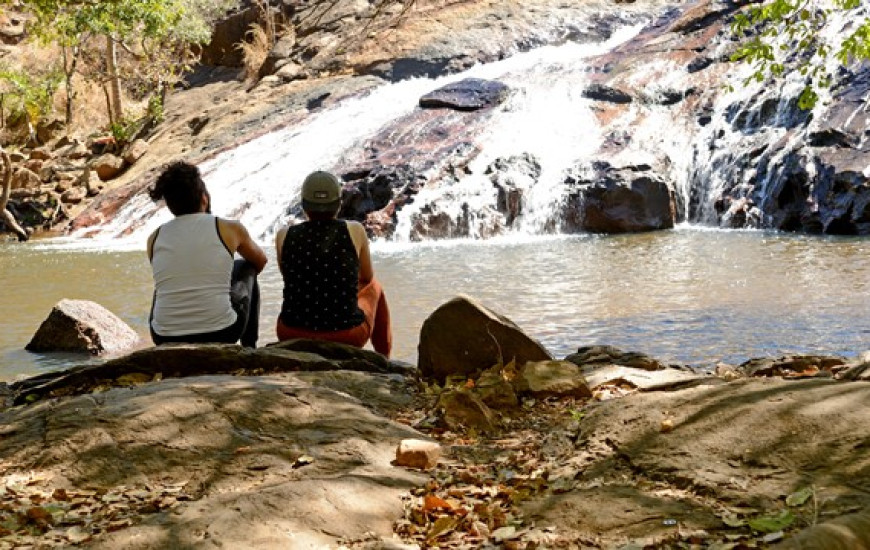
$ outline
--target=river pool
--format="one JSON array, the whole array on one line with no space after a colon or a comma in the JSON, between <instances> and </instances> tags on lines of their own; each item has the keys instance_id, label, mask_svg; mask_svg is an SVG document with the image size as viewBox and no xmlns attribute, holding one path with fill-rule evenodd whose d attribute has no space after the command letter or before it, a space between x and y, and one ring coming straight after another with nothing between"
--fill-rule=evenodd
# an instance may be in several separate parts
<instances>
[{"instance_id":1,"label":"river pool","mask_svg":"<svg viewBox=\"0 0 870 550\"><path fill-rule=\"evenodd\" d=\"M644 352L663 360L710 368L718 361L737 362L754 357L806 352L837 353L852 356L870 347L870 241L865 238L834 238L751 231L728 231L683 227L670 231L614 236L584 235L406 244L374 243L373 254L376 272L387 292L394 324L395 358L415 362L420 326L433 309L459 293L468 294L514 321L560 358L581 346L598 343ZM2 284L0 331L0 379L8 380L81 362L81 358L62 354L34 354L22 350L52 307L61 298L89 299L104 305L147 338L147 317L152 289L149 267L139 242L122 246L73 241L37 241L24 244L0 243L0 280ZM271 260L262 276L261 344L274 340L274 320L280 304L280 276L270 249Z\"/></svg>"}]
</instances>

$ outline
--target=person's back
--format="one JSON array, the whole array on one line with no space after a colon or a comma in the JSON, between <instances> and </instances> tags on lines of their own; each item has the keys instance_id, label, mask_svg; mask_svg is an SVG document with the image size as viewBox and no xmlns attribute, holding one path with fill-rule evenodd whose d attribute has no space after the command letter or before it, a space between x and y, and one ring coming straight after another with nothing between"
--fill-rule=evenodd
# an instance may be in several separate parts
<instances>
[{"instance_id":1,"label":"person's back","mask_svg":"<svg viewBox=\"0 0 870 550\"><path fill-rule=\"evenodd\" d=\"M284 238L280 261L280 267L285 280L281 318L284 325L302 327L310 330L329 331L345 330L364 322L364 315L357 302L357 295L359 280L359 262L356 250L345 221L332 219L307 222L289 227Z\"/></svg>"},{"instance_id":2,"label":"person's back","mask_svg":"<svg viewBox=\"0 0 870 550\"><path fill-rule=\"evenodd\" d=\"M147 254L152 266L155 289L149 325L154 344L177 342L208 342L231 343L241 340L243 345L255 348L258 337L259 289L256 278L267 262L264 252L252 239L241 223L212 216L210 212L210 196L196 166L185 162L176 162L165 168L149 193L154 201L164 200L175 217L152 233L147 242ZM233 259L237 251L243 259Z\"/></svg>"},{"instance_id":3,"label":"person's back","mask_svg":"<svg viewBox=\"0 0 870 550\"><path fill-rule=\"evenodd\" d=\"M217 227L217 218L204 212L179 216L160 227L153 242L151 263L156 293L151 327L159 334L166 336L182 336L199 332L217 331L233 323L237 317L231 306L229 291L234 259L220 238Z\"/></svg>"},{"instance_id":4,"label":"person's back","mask_svg":"<svg viewBox=\"0 0 870 550\"><path fill-rule=\"evenodd\" d=\"M322 339L363 347L370 339L376 352L389 356L392 346L390 315L383 289L374 277L365 229L359 222L336 219L340 207L341 187L336 177L326 172L318 171L307 176L302 187L302 205L308 221L280 229L276 235L276 248L284 283L284 299L276 327L279 340L298 338Z\"/></svg>"}]
</instances>

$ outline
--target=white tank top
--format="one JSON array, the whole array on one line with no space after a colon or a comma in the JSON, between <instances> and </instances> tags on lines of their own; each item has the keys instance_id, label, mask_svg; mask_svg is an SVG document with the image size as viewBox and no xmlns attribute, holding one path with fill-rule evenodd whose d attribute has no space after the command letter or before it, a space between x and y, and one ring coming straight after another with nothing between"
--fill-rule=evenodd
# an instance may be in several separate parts
<instances>
[{"instance_id":1,"label":"white tank top","mask_svg":"<svg viewBox=\"0 0 870 550\"><path fill-rule=\"evenodd\" d=\"M197 213L179 216L161 226L153 244L151 262L156 294L153 313L152 328L158 334L164 336L180 336L217 331L232 325L236 320L237 316L230 303L230 291L233 257L220 237L217 227L217 218L211 214Z\"/></svg>"}]
</instances>

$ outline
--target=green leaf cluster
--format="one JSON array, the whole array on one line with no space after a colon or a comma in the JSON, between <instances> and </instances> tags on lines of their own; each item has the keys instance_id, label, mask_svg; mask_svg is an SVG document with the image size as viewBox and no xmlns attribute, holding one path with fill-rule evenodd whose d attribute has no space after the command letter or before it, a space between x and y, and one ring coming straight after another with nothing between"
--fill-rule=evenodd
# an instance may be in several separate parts
<instances>
[{"instance_id":1,"label":"green leaf cluster","mask_svg":"<svg viewBox=\"0 0 870 550\"><path fill-rule=\"evenodd\" d=\"M58 70L50 70L43 74L34 74L6 67L0 67L0 85L4 99L9 101L6 106L11 108L12 117L25 115L30 123L34 125L52 111L53 95L63 78L62 73Z\"/></svg>"},{"instance_id":2,"label":"green leaf cluster","mask_svg":"<svg viewBox=\"0 0 870 550\"><path fill-rule=\"evenodd\" d=\"M742 41L730 59L751 64L754 70L744 83L762 82L769 76L779 77L789 70L799 71L806 79L806 84L799 97L799 106L803 109L811 109L819 100L819 90L831 86L832 76L826 67L826 62L832 55L840 65L845 66L855 62L870 59L870 19L860 16L861 0L832 0L823 6L809 0L769 0L761 4L751 6L735 16L731 26L731 32ZM856 23L834 50L820 38L820 34L836 14L842 14Z\"/></svg>"}]
</instances>

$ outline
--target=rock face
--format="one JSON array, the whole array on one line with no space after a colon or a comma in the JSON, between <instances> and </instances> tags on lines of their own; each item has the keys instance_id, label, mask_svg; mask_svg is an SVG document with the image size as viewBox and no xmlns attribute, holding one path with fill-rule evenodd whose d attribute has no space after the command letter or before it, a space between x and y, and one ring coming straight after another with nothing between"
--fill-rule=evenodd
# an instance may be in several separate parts
<instances>
[{"instance_id":1,"label":"rock face","mask_svg":"<svg viewBox=\"0 0 870 550\"><path fill-rule=\"evenodd\" d=\"M488 369L499 363L506 364L513 361L518 366L530 361L550 360L552 356L542 345L527 335L509 319L490 310L467 296L459 296L438 307L422 324L418 349L418 366L422 375L441 380L452 374L467 374Z\"/></svg>"},{"instance_id":2,"label":"rock face","mask_svg":"<svg viewBox=\"0 0 870 550\"><path fill-rule=\"evenodd\" d=\"M139 343L139 335L118 317L98 304L90 301L64 299L56 304L45 321L41 325L26 347L27 351L40 352L80 352L96 355L104 353L117 353L131 349Z\"/></svg>"},{"instance_id":3,"label":"rock face","mask_svg":"<svg viewBox=\"0 0 870 550\"><path fill-rule=\"evenodd\" d=\"M378 353L342 344L312 340L296 339L252 350L235 344L173 344L147 348L94 365L85 365L62 372L53 372L23 380L10 385L13 404L30 403L42 398L86 393L99 387L128 386L151 380L220 374L261 374L294 371L348 371L393 374L413 378L417 373L413 366L388 360Z\"/></svg>"},{"instance_id":4,"label":"rock face","mask_svg":"<svg viewBox=\"0 0 870 550\"><path fill-rule=\"evenodd\" d=\"M205 548L217 541L225 548L337 548L343 537L359 540L370 536L392 538L392 523L403 513L401 496L427 479L417 472L391 465L398 441L423 437L417 431L388 419L385 412L407 404L407 388L387 376L345 372L287 373L270 376L212 376L168 380L32 404L0 412L3 435L0 450L8 466L3 474L38 472L47 496L59 489L73 495L86 491L113 495L105 499L135 510L134 519L119 530L104 527L96 535L87 527L90 548ZM155 502L163 493L175 496L154 505L137 505L133 493ZM108 503L95 498L96 507L109 513Z\"/></svg>"},{"instance_id":5,"label":"rock face","mask_svg":"<svg viewBox=\"0 0 870 550\"><path fill-rule=\"evenodd\" d=\"M587 172L584 177L578 177L569 197L563 224L567 231L585 231L599 233L616 233L637 232L673 228L676 217L675 201L672 187L648 164L642 163L616 166L604 161L594 162L591 173Z\"/></svg>"}]
</instances>

